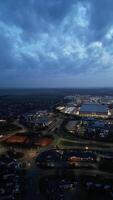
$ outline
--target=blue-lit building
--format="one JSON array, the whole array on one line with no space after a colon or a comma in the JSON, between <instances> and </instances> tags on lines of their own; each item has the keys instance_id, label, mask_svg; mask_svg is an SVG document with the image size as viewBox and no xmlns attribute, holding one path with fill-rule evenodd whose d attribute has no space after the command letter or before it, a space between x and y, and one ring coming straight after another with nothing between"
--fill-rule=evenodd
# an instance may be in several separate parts
<instances>
[{"instance_id":1,"label":"blue-lit building","mask_svg":"<svg viewBox=\"0 0 113 200\"><path fill-rule=\"evenodd\" d=\"M101 117L108 117L108 112L109 110L107 105L99 104L82 104L80 108L79 115L83 116L87 116L90 117L88 116Z\"/></svg>"}]
</instances>

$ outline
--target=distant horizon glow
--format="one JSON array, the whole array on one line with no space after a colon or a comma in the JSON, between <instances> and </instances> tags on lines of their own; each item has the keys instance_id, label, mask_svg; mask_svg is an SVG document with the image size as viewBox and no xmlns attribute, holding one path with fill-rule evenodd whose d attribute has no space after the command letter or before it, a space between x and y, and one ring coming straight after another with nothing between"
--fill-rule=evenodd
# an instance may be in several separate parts
<instances>
[{"instance_id":1,"label":"distant horizon glow","mask_svg":"<svg viewBox=\"0 0 113 200\"><path fill-rule=\"evenodd\" d=\"M3 88L46 88L70 88L113 87L113 30L113 0L43 0L21 0L17 1L13 0L6 0L8 1L0 0L0 45L0 87Z\"/></svg>"}]
</instances>

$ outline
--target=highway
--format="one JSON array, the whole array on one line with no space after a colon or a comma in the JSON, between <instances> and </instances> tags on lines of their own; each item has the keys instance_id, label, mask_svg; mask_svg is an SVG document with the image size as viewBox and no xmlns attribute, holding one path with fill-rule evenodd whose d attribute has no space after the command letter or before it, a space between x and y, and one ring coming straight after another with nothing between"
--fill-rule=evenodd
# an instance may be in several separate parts
<instances>
[{"instance_id":1,"label":"highway","mask_svg":"<svg viewBox=\"0 0 113 200\"><path fill-rule=\"evenodd\" d=\"M104 145L101 145L101 146L85 142L84 144L84 141L70 140L64 138L61 138L57 139L57 144L56 144L59 148L74 149L74 148L81 149L86 149L94 151L96 150L101 151L105 150L103 151L112 151L113 153L113 143L111 146L111 144L109 145L105 143L105 147ZM71 143L72 143L72 145L70 144L69 146L68 142ZM67 145L64 143L67 142Z\"/></svg>"}]
</instances>

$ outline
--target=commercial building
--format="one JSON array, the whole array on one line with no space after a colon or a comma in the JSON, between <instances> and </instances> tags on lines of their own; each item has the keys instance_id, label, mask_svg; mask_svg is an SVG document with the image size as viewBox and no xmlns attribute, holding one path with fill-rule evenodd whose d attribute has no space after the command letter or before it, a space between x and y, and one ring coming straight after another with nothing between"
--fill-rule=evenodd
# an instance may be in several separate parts
<instances>
[{"instance_id":1,"label":"commercial building","mask_svg":"<svg viewBox=\"0 0 113 200\"><path fill-rule=\"evenodd\" d=\"M93 117L91 116L96 117L108 117L109 111L108 106L107 105L97 104L82 104L80 108L79 114L80 116L84 116Z\"/></svg>"}]
</instances>

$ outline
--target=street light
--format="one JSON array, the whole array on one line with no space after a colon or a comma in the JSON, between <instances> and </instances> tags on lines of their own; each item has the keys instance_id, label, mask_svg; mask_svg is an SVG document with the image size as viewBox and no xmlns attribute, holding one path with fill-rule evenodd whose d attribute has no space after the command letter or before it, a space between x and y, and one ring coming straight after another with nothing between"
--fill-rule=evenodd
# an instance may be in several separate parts
<instances>
[{"instance_id":1,"label":"street light","mask_svg":"<svg viewBox=\"0 0 113 200\"><path fill-rule=\"evenodd\" d=\"M87 146L86 145L85 150L88 150L90 148Z\"/></svg>"}]
</instances>

